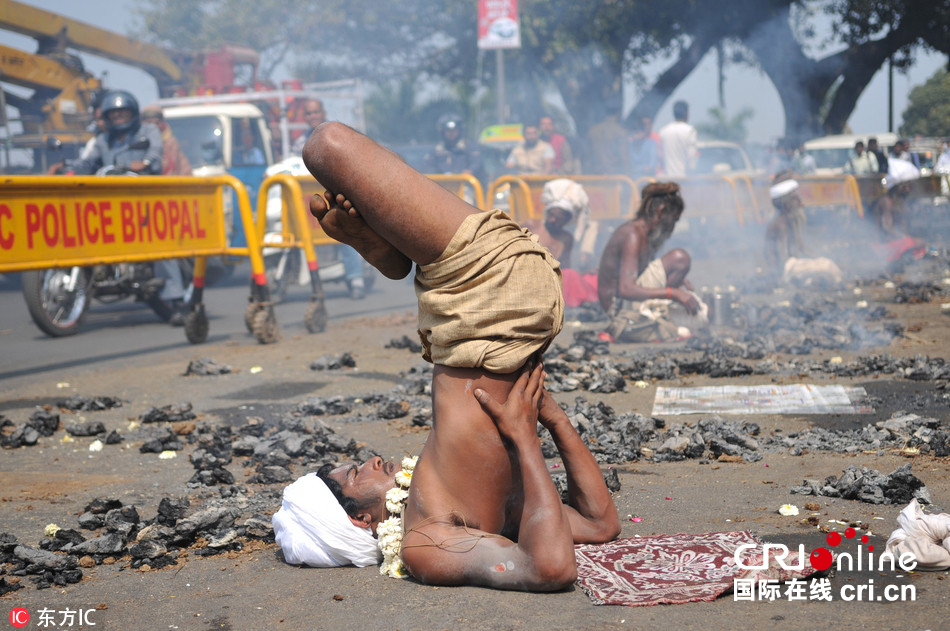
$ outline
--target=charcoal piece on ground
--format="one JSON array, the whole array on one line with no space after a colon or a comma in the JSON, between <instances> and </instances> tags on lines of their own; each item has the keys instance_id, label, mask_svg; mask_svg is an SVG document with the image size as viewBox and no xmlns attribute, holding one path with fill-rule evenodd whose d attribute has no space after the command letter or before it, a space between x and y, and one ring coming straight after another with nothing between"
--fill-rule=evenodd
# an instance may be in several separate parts
<instances>
[{"instance_id":1,"label":"charcoal piece on ground","mask_svg":"<svg viewBox=\"0 0 950 631\"><path fill-rule=\"evenodd\" d=\"M104 525L110 532L117 532L126 536L134 530L140 522L140 518L138 512L134 506L129 505L111 510L106 513L104 519Z\"/></svg>"},{"instance_id":2,"label":"charcoal piece on ground","mask_svg":"<svg viewBox=\"0 0 950 631\"><path fill-rule=\"evenodd\" d=\"M931 503L929 492L923 482L911 473L911 465L907 463L890 474L884 475L877 471L866 467L849 466L839 477L830 476L822 483L815 480L805 480L802 485L791 489L791 493L809 495L817 495L852 499L874 504L906 504L912 499L917 499L921 503Z\"/></svg>"},{"instance_id":3,"label":"charcoal piece on ground","mask_svg":"<svg viewBox=\"0 0 950 631\"><path fill-rule=\"evenodd\" d=\"M271 518L264 515L256 514L246 519L242 527L244 536L260 539L268 539L274 537L274 532Z\"/></svg>"},{"instance_id":4,"label":"charcoal piece on ground","mask_svg":"<svg viewBox=\"0 0 950 631\"><path fill-rule=\"evenodd\" d=\"M162 542L152 539L140 541L129 547L129 553L133 558L140 559L153 559L167 554L167 548Z\"/></svg>"},{"instance_id":5,"label":"charcoal piece on ground","mask_svg":"<svg viewBox=\"0 0 950 631\"><path fill-rule=\"evenodd\" d=\"M24 426L13 431L10 435L5 434L0 437L3 447L13 449L26 446L33 446L37 444L41 435L35 428L28 426Z\"/></svg>"},{"instance_id":6,"label":"charcoal piece on ground","mask_svg":"<svg viewBox=\"0 0 950 631\"><path fill-rule=\"evenodd\" d=\"M175 498L165 497L160 501L156 521L161 524L171 526L184 516L185 513L190 506L190 501L186 498Z\"/></svg>"},{"instance_id":7,"label":"charcoal piece on ground","mask_svg":"<svg viewBox=\"0 0 950 631\"><path fill-rule=\"evenodd\" d=\"M182 402L184 403L171 404L160 407L151 407L139 418L143 423L172 422L196 419L196 414L192 411L193 407L190 402Z\"/></svg>"},{"instance_id":8,"label":"charcoal piece on ground","mask_svg":"<svg viewBox=\"0 0 950 631\"><path fill-rule=\"evenodd\" d=\"M95 498L85 506L84 511L96 514L103 514L103 515L109 511L122 507L123 505L121 501L114 498Z\"/></svg>"},{"instance_id":9,"label":"charcoal piece on ground","mask_svg":"<svg viewBox=\"0 0 950 631\"><path fill-rule=\"evenodd\" d=\"M70 436L81 437L95 436L104 433L106 430L104 423L97 421L88 421L84 423L74 423L67 426L66 431Z\"/></svg>"},{"instance_id":10,"label":"charcoal piece on ground","mask_svg":"<svg viewBox=\"0 0 950 631\"><path fill-rule=\"evenodd\" d=\"M87 397L76 394L66 400L60 401L56 403L56 407L73 411L101 411L123 406L123 400L115 397L105 396Z\"/></svg>"},{"instance_id":11,"label":"charcoal piece on ground","mask_svg":"<svg viewBox=\"0 0 950 631\"><path fill-rule=\"evenodd\" d=\"M299 434L286 430L279 433L275 436L276 442L284 448L280 451L289 460L290 457L298 457L304 454L315 452L316 444L312 436L305 434ZM316 448L317 452L323 451ZM282 463L272 463L275 464L284 464Z\"/></svg>"},{"instance_id":12,"label":"charcoal piece on ground","mask_svg":"<svg viewBox=\"0 0 950 631\"><path fill-rule=\"evenodd\" d=\"M121 553L125 549L126 541L125 537L118 533L108 533L108 534L95 538L87 540L68 549L69 553L77 556L88 555L92 556L101 555L113 555Z\"/></svg>"},{"instance_id":13,"label":"charcoal piece on ground","mask_svg":"<svg viewBox=\"0 0 950 631\"><path fill-rule=\"evenodd\" d=\"M341 397L337 396L328 398L314 397L310 398L298 405L295 411L298 413L313 416L335 415L348 414L351 410L351 406Z\"/></svg>"},{"instance_id":14,"label":"charcoal piece on ground","mask_svg":"<svg viewBox=\"0 0 950 631\"><path fill-rule=\"evenodd\" d=\"M57 530L54 536L44 540L40 543L40 547L46 550L53 551L59 551L66 547L76 545L86 540L81 533L74 529L68 529L62 528Z\"/></svg>"},{"instance_id":15,"label":"charcoal piece on ground","mask_svg":"<svg viewBox=\"0 0 950 631\"><path fill-rule=\"evenodd\" d=\"M339 355L332 355L330 354L324 355L311 362L310 366L311 370L321 371L326 370L338 370L344 368L352 368L356 367L356 362L353 356L349 352L345 352Z\"/></svg>"},{"instance_id":16,"label":"charcoal piece on ground","mask_svg":"<svg viewBox=\"0 0 950 631\"><path fill-rule=\"evenodd\" d=\"M432 415L431 408L427 408L419 411L413 415L411 422L412 425L418 427L431 427L432 423Z\"/></svg>"},{"instance_id":17,"label":"charcoal piece on ground","mask_svg":"<svg viewBox=\"0 0 950 631\"><path fill-rule=\"evenodd\" d=\"M410 402L403 400L396 400L390 399L380 404L377 408L377 414L381 419L391 420L407 416L411 408Z\"/></svg>"},{"instance_id":18,"label":"charcoal piece on ground","mask_svg":"<svg viewBox=\"0 0 950 631\"><path fill-rule=\"evenodd\" d=\"M104 443L109 445L118 444L123 441L123 437L115 430L111 430L104 439Z\"/></svg>"},{"instance_id":19,"label":"charcoal piece on ground","mask_svg":"<svg viewBox=\"0 0 950 631\"><path fill-rule=\"evenodd\" d=\"M231 373L233 370L231 366L216 363L214 360L207 358L195 360L190 361L184 376L216 376Z\"/></svg>"},{"instance_id":20,"label":"charcoal piece on ground","mask_svg":"<svg viewBox=\"0 0 950 631\"><path fill-rule=\"evenodd\" d=\"M945 431L941 430L935 432L930 442L931 449L934 456L941 457L950 456L950 431Z\"/></svg>"},{"instance_id":21,"label":"charcoal piece on ground","mask_svg":"<svg viewBox=\"0 0 950 631\"><path fill-rule=\"evenodd\" d=\"M291 459L287 453L280 449L273 449L263 456L260 462L261 466L272 466L289 467L291 463Z\"/></svg>"},{"instance_id":22,"label":"charcoal piece on ground","mask_svg":"<svg viewBox=\"0 0 950 631\"><path fill-rule=\"evenodd\" d=\"M392 338L385 346L385 348L403 349L407 349L414 353L422 353L422 345L418 340L414 340L407 335L404 335L400 338Z\"/></svg>"},{"instance_id":23,"label":"charcoal piece on ground","mask_svg":"<svg viewBox=\"0 0 950 631\"><path fill-rule=\"evenodd\" d=\"M254 454L266 453L270 447L271 441L266 441L254 436L245 436L232 443L232 454L239 457L248 457L256 455Z\"/></svg>"},{"instance_id":24,"label":"charcoal piece on ground","mask_svg":"<svg viewBox=\"0 0 950 631\"><path fill-rule=\"evenodd\" d=\"M17 578L2 576L0 576L0 597L23 588L24 586Z\"/></svg>"},{"instance_id":25,"label":"charcoal piece on ground","mask_svg":"<svg viewBox=\"0 0 950 631\"><path fill-rule=\"evenodd\" d=\"M32 428L42 436L47 437L52 435L59 429L60 423L60 417L58 413L43 409L37 409L32 414L26 425Z\"/></svg>"},{"instance_id":26,"label":"charcoal piece on ground","mask_svg":"<svg viewBox=\"0 0 950 631\"><path fill-rule=\"evenodd\" d=\"M592 380L587 389L591 392L600 393L607 393L624 392L626 389L626 381L622 373L612 367L608 367L599 371Z\"/></svg>"},{"instance_id":27,"label":"charcoal piece on ground","mask_svg":"<svg viewBox=\"0 0 950 631\"><path fill-rule=\"evenodd\" d=\"M88 511L81 514L78 518L78 523L80 528L87 530L95 530L101 528L104 523L104 516L100 514L96 514Z\"/></svg>"},{"instance_id":28,"label":"charcoal piece on ground","mask_svg":"<svg viewBox=\"0 0 950 631\"><path fill-rule=\"evenodd\" d=\"M198 534L208 532L214 532L218 530L232 527L236 518L240 513L237 509L229 507L210 507L198 511L191 515L179 521L175 528L176 536L185 539L192 539Z\"/></svg>"},{"instance_id":29,"label":"charcoal piece on ground","mask_svg":"<svg viewBox=\"0 0 950 631\"><path fill-rule=\"evenodd\" d=\"M231 472L222 468L216 468L212 469L204 469L196 471L194 475L189 480L189 484L208 486L215 486L220 484L229 485L234 483L234 478Z\"/></svg>"},{"instance_id":30,"label":"charcoal piece on ground","mask_svg":"<svg viewBox=\"0 0 950 631\"><path fill-rule=\"evenodd\" d=\"M134 541L139 542L149 540L154 540L167 541L174 538L174 530L167 525L160 524L156 518L156 521L147 525L137 532Z\"/></svg>"},{"instance_id":31,"label":"charcoal piece on ground","mask_svg":"<svg viewBox=\"0 0 950 631\"><path fill-rule=\"evenodd\" d=\"M151 439L144 442L139 449L140 453L160 453L164 451L178 451L183 449L184 445L174 433L170 429L166 429L163 433Z\"/></svg>"},{"instance_id":32,"label":"charcoal piece on ground","mask_svg":"<svg viewBox=\"0 0 950 631\"><path fill-rule=\"evenodd\" d=\"M257 473L249 478L248 482L263 484L272 484L290 482L293 478L293 474L285 467L277 465L265 465L258 468Z\"/></svg>"},{"instance_id":33,"label":"charcoal piece on ground","mask_svg":"<svg viewBox=\"0 0 950 631\"><path fill-rule=\"evenodd\" d=\"M59 571L76 568L78 564L77 559L71 556L34 548L23 545L17 545L13 551L13 556L27 565L27 573L34 574L38 573L43 570L48 570Z\"/></svg>"}]
</instances>

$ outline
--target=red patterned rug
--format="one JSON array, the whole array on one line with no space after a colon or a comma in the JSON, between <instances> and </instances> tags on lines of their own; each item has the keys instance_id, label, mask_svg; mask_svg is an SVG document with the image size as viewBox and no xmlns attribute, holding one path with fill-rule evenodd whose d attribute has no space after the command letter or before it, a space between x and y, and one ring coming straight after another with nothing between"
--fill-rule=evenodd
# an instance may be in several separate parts
<instances>
[{"instance_id":1,"label":"red patterned rug","mask_svg":"<svg viewBox=\"0 0 950 631\"><path fill-rule=\"evenodd\" d=\"M806 557L803 571L786 570L774 562L765 570L744 569L735 564L734 553L740 545L755 544L756 548L744 550L743 555L750 560L742 565L751 566L761 564L762 542L748 531L714 533L661 535L619 539L605 544L575 546L578 569L578 582L595 604L635 606L711 601L733 589L735 578L782 581L805 578L815 573ZM793 551L785 561L788 566L797 565L797 552Z\"/></svg>"}]
</instances>

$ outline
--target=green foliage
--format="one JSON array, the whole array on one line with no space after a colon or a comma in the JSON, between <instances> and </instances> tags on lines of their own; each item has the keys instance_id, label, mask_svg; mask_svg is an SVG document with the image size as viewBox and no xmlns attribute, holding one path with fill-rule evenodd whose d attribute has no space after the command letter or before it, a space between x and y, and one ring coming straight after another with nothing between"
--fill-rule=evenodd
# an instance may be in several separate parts
<instances>
[{"instance_id":1,"label":"green foliage","mask_svg":"<svg viewBox=\"0 0 950 631\"><path fill-rule=\"evenodd\" d=\"M913 88L910 93L908 106L903 115L904 123L900 130L903 135L944 136L950 134L950 73L945 69L940 69L922 85Z\"/></svg>"}]
</instances>

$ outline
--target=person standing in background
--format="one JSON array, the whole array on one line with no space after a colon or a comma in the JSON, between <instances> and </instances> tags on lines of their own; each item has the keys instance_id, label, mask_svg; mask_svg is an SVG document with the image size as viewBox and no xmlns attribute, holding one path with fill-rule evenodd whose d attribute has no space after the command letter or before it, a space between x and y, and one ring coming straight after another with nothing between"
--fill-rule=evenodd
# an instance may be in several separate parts
<instances>
[{"instance_id":1,"label":"person standing in background","mask_svg":"<svg viewBox=\"0 0 950 631\"><path fill-rule=\"evenodd\" d=\"M665 177L685 177L694 169L698 155L697 144L697 129L688 123L689 108L685 101L678 101L673 105L674 121L664 126L659 132L661 140L661 149L663 160L663 169Z\"/></svg>"}]
</instances>

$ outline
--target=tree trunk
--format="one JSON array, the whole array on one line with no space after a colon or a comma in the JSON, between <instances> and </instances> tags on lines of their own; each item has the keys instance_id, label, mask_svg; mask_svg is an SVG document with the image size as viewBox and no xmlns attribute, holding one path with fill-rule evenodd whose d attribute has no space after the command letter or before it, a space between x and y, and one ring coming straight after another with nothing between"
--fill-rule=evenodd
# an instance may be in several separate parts
<instances>
[{"instance_id":1,"label":"tree trunk","mask_svg":"<svg viewBox=\"0 0 950 631\"><path fill-rule=\"evenodd\" d=\"M638 121L645 116L655 119L656 114L672 93L695 68L709 50L716 42L715 38L705 36L694 38L688 48L682 53L674 64L662 73L650 89L642 95L640 99L628 115L625 121Z\"/></svg>"}]
</instances>

